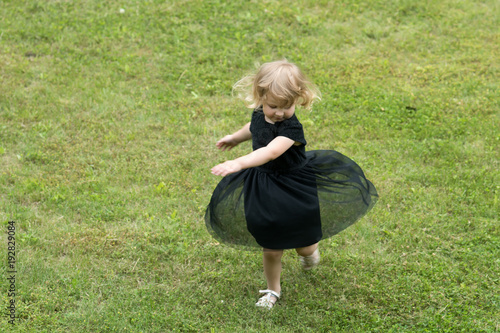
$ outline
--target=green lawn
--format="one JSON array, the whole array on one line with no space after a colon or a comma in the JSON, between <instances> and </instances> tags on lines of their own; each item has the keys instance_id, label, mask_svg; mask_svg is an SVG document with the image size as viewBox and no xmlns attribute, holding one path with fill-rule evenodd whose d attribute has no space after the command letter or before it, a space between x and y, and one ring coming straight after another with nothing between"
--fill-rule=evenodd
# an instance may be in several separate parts
<instances>
[{"instance_id":1,"label":"green lawn","mask_svg":"<svg viewBox=\"0 0 500 333\"><path fill-rule=\"evenodd\" d=\"M1 302L0 332L31 332L500 332L500 209L499 28L500 7L497 1L366 0L340 1L138 1L0 0L0 221L2 225L0 298ZM311 111L298 110L310 149L335 149L356 160L376 186L381 197L373 210L355 225L321 244L322 264L312 272L303 273L294 251L284 253L283 298L271 312L254 307L259 290L265 287L260 253L240 251L215 242L204 228L204 210L219 179L209 173L214 164L250 152L250 142L224 153L217 151L214 142L248 122L252 111L231 95L231 85L260 63L284 57L300 65L321 90L324 98ZM15 298L9 297L8 221L15 221L16 271ZM9 325L6 309L14 298L17 319Z\"/></svg>"}]
</instances>

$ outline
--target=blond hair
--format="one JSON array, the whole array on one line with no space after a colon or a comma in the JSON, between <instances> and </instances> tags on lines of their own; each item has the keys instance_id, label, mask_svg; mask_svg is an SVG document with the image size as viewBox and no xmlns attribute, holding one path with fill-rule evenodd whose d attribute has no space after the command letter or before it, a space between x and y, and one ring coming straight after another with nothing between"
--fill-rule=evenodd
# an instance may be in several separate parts
<instances>
[{"instance_id":1,"label":"blond hair","mask_svg":"<svg viewBox=\"0 0 500 333\"><path fill-rule=\"evenodd\" d=\"M288 108L295 104L299 104L307 108L311 106L315 99L320 99L320 93L314 84L307 79L298 66L284 59L263 64L259 69L256 74L248 75L236 83L233 87L234 90L239 92L238 96L247 102L247 106L251 108L257 107L271 100L274 105L279 108Z\"/></svg>"}]
</instances>

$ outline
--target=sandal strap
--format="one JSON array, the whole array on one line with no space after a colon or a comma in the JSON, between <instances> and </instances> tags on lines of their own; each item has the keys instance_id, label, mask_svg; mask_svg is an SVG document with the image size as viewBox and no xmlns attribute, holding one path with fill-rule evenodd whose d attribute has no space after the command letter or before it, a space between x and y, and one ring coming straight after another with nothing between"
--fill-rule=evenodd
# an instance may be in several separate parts
<instances>
[{"instance_id":1,"label":"sandal strap","mask_svg":"<svg viewBox=\"0 0 500 333\"><path fill-rule=\"evenodd\" d=\"M259 293L266 294L270 294L276 297L277 299L280 298L280 294L272 290L266 289L268 290L259 290Z\"/></svg>"}]
</instances>

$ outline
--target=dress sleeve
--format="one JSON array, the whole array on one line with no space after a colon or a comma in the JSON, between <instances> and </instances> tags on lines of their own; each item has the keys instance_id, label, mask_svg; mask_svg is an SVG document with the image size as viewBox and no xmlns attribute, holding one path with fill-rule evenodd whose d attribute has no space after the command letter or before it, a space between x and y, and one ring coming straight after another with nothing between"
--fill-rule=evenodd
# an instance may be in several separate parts
<instances>
[{"instance_id":1,"label":"dress sleeve","mask_svg":"<svg viewBox=\"0 0 500 333\"><path fill-rule=\"evenodd\" d=\"M250 127L249 129L253 136L254 135L255 135L260 124L259 123L260 117L259 117L261 112L258 111L261 111L257 108L258 109L254 109L251 119Z\"/></svg>"},{"instance_id":2,"label":"dress sleeve","mask_svg":"<svg viewBox=\"0 0 500 333\"><path fill-rule=\"evenodd\" d=\"M282 122L282 123L278 130L278 136L283 136L306 145L307 143L305 138L302 124L301 124L294 114L292 117Z\"/></svg>"}]
</instances>

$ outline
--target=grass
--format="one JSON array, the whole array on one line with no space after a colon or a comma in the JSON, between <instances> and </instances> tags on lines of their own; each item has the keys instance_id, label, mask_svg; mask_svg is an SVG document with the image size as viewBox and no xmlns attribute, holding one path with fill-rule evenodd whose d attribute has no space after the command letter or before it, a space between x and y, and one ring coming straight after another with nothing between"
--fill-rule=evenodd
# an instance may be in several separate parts
<instances>
[{"instance_id":1,"label":"grass","mask_svg":"<svg viewBox=\"0 0 500 333\"><path fill-rule=\"evenodd\" d=\"M51 1L0 1L0 219L6 232L8 220L16 220L16 308L18 319L12 327L2 315L0 329L17 332L449 332L500 332L499 261L500 254L499 211L498 25L499 9L495 1L306 1ZM215 242L205 230L203 213L218 179L209 173L210 166L250 151L247 143L226 154L216 151L215 141L248 121L250 112L230 94L232 84L254 68L254 64L283 57L299 64L324 93L312 112L298 111L311 149L335 149L357 160L378 189L381 198L372 212L353 227L322 243L323 263L315 272L303 273L292 251L284 254L283 299L271 313L254 308L258 289L264 287L260 253L238 251ZM9 303L7 278L2 279L2 307ZM2 259L7 257L7 237L0 248ZM7 275L7 266L1 265L2 277Z\"/></svg>"}]
</instances>

